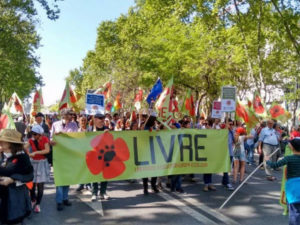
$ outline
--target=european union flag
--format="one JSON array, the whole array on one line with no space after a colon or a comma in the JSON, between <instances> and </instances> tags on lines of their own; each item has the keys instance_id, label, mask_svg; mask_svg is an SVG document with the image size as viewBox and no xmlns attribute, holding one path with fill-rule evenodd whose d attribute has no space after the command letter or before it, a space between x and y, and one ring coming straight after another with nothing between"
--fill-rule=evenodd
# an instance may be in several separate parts
<instances>
[{"instance_id":1,"label":"european union flag","mask_svg":"<svg viewBox=\"0 0 300 225\"><path fill-rule=\"evenodd\" d=\"M150 106L152 100L156 100L158 96L162 93L163 89L162 83L159 77L158 79L152 88L148 96L147 97L146 101L147 101Z\"/></svg>"}]
</instances>

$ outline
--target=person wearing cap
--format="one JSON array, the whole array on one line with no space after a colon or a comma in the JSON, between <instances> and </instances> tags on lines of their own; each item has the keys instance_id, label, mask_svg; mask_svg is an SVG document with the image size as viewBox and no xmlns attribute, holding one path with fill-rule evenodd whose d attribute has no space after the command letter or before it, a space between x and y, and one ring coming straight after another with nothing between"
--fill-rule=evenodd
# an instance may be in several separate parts
<instances>
[{"instance_id":1,"label":"person wearing cap","mask_svg":"<svg viewBox=\"0 0 300 225\"><path fill-rule=\"evenodd\" d=\"M64 109L62 110L61 111L61 120L54 122L51 129L50 136L50 144L54 147L56 143L52 140L54 135L58 135L61 133L73 132L77 132L78 131L78 127L76 123L72 121L72 116L73 112L69 109ZM68 196L69 190L69 186L58 186L60 187L56 187L56 196L57 210L59 211L63 210L63 206L70 206L72 205L70 201Z\"/></svg>"},{"instance_id":2,"label":"person wearing cap","mask_svg":"<svg viewBox=\"0 0 300 225\"><path fill-rule=\"evenodd\" d=\"M264 155L264 156L268 156L272 154L279 146L279 138L278 134L274 128L273 129L274 124L274 120L268 120L267 123L267 127L263 128L260 133L259 137L258 152L260 155L262 151ZM276 179L273 175L272 177L272 172L270 168L266 165L266 161L264 159L264 165L265 169L266 177L269 181L273 181ZM275 153L272 157L272 161L276 163L276 155Z\"/></svg>"},{"instance_id":3,"label":"person wearing cap","mask_svg":"<svg viewBox=\"0 0 300 225\"><path fill-rule=\"evenodd\" d=\"M289 225L300 225L300 138L295 138L289 141L289 146L292 150L293 154L286 156L282 159L277 162L270 161L270 157L268 156L265 157L267 165L274 169L282 166L287 165L287 181L285 185L285 189L287 201L289 208Z\"/></svg>"},{"instance_id":4,"label":"person wearing cap","mask_svg":"<svg viewBox=\"0 0 300 225\"><path fill-rule=\"evenodd\" d=\"M105 126L104 122L105 118L106 117L102 114L97 114L95 115L94 116L94 126L90 131L96 132L97 131L109 131L109 127ZM104 199L108 200L110 198L106 191L107 191L107 187L108 183L107 181L100 183L100 199ZM93 184L92 182L92 196L91 201L96 201L98 197L99 185L99 183L98 182L94 182Z\"/></svg>"},{"instance_id":5,"label":"person wearing cap","mask_svg":"<svg viewBox=\"0 0 300 225\"><path fill-rule=\"evenodd\" d=\"M27 127L23 120L23 116L19 116L21 117L18 117L18 121L16 122L15 123L16 130L22 134L22 140L24 140L25 134L26 129Z\"/></svg>"},{"instance_id":6,"label":"person wearing cap","mask_svg":"<svg viewBox=\"0 0 300 225\"><path fill-rule=\"evenodd\" d=\"M25 146L25 149L31 158L31 162L33 166L34 170L34 178L33 183L34 183L33 187L31 191L31 200L34 212L39 213L40 211L40 204L43 196L44 190L44 183L49 182L50 180L50 167L47 159L44 154L48 154L50 151L49 139L45 136L43 128L39 125L34 125L31 131L32 137ZM37 196L36 193L36 188L37 190Z\"/></svg>"},{"instance_id":7,"label":"person wearing cap","mask_svg":"<svg viewBox=\"0 0 300 225\"><path fill-rule=\"evenodd\" d=\"M235 145L233 153L234 166L233 175L233 183L236 184L237 182L238 171L240 172L240 176L239 183L241 183L244 179L245 170L246 158L246 154L244 146L245 141L249 138L253 138L253 136L251 135L246 136L247 134L246 130L242 127L238 127L235 132L234 141L235 141Z\"/></svg>"},{"instance_id":8,"label":"person wearing cap","mask_svg":"<svg viewBox=\"0 0 300 225\"><path fill-rule=\"evenodd\" d=\"M3 129L0 133L0 152L2 156L0 160L0 223L6 224L10 224L21 223L25 217L29 215L31 211L31 207L29 193L28 189L25 183L32 181L33 177L33 168L30 162L29 156L23 151L23 143L21 140L22 135L18 131L10 129Z\"/></svg>"},{"instance_id":9,"label":"person wearing cap","mask_svg":"<svg viewBox=\"0 0 300 225\"><path fill-rule=\"evenodd\" d=\"M35 116L35 124L39 125L43 128L44 132L44 135L48 137L48 138L50 137L50 133L48 125L44 122L44 115L40 112L38 112Z\"/></svg>"}]
</instances>

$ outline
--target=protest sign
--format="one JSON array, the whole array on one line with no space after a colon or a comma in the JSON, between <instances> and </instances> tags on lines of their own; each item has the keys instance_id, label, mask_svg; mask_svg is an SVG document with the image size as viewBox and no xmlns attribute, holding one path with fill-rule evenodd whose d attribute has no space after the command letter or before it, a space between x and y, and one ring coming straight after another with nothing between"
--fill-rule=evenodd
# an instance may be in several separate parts
<instances>
[{"instance_id":1,"label":"protest sign","mask_svg":"<svg viewBox=\"0 0 300 225\"><path fill-rule=\"evenodd\" d=\"M228 150L228 130L215 130L177 129L179 130L161 131L141 131L107 132L90 132L64 133L53 137L57 144L54 147L54 170L55 184L58 186L105 181L116 180L123 180L179 174L204 173L218 173L230 171L230 160Z\"/></svg>"},{"instance_id":2,"label":"protest sign","mask_svg":"<svg viewBox=\"0 0 300 225\"><path fill-rule=\"evenodd\" d=\"M222 98L221 103L222 101L222 106L221 110L224 112L231 112L235 111L236 103L235 104L236 94L236 87L227 86L223 86L222 89Z\"/></svg>"},{"instance_id":3,"label":"protest sign","mask_svg":"<svg viewBox=\"0 0 300 225\"><path fill-rule=\"evenodd\" d=\"M212 116L210 117L215 118L221 118L222 116L222 110L221 112L222 105L221 101L213 101L212 112Z\"/></svg>"},{"instance_id":4,"label":"protest sign","mask_svg":"<svg viewBox=\"0 0 300 225\"><path fill-rule=\"evenodd\" d=\"M86 114L90 115L94 115L98 113L103 114L104 114L105 108L104 103L105 105L104 96L105 95L99 94L87 93L86 98L86 108L85 110Z\"/></svg>"}]
</instances>

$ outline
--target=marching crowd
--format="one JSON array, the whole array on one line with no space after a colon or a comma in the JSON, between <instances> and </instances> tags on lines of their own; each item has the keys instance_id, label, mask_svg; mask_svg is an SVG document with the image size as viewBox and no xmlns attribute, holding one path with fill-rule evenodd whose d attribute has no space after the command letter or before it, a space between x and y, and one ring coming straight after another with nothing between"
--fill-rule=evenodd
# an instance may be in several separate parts
<instances>
[{"instance_id":1,"label":"marching crowd","mask_svg":"<svg viewBox=\"0 0 300 225\"><path fill-rule=\"evenodd\" d=\"M129 111L122 116L118 113L110 114L97 114L93 116L79 115L68 109L63 109L59 119L57 115L44 115L40 112L35 115L34 120L28 122L22 117L15 123L17 131L8 129L1 130L0 135L0 221L4 224L14 224L22 222L25 217L29 215L32 210L38 214L41 210L41 204L43 196L45 183L50 182L50 167L52 163L52 152L56 144L52 136L64 132L124 131L131 130L160 130L165 129L164 125L147 115L132 115ZM259 165L263 163L261 169L265 170L267 180L272 181L276 179L271 168L275 169L289 162L282 162L279 158L283 153L289 140L294 139L290 143L295 155L292 168L299 168L288 174L293 177L300 177L300 158L299 154L300 148L300 131L293 127L290 132L275 121L271 120L263 121L248 132L242 123L226 118L224 122L219 119L206 119L201 117L195 122L188 115L177 121L172 119L171 129L228 129L228 150L232 164L233 177L231 181L228 173L223 173L222 184L231 192L245 179L245 165ZM110 198L107 192L108 182L87 184L79 184L77 191L79 192L85 189L90 189L92 194L91 201ZM173 191L183 194L182 181L183 176L188 177L191 182L195 182L194 174L188 175L171 175L167 177L166 187ZM68 196L69 186L56 187L56 196L57 210L61 211L66 206L72 206ZM216 187L212 183L213 174L203 174L203 192L216 191ZM158 193L163 186L163 178L152 177L150 182L153 193ZM290 212L298 212L296 219L299 223L300 201L299 195ZM148 195L148 178L143 178L143 194ZM254 156L255 150L259 155L259 162L255 161ZM135 182L134 179L128 182Z\"/></svg>"}]
</instances>

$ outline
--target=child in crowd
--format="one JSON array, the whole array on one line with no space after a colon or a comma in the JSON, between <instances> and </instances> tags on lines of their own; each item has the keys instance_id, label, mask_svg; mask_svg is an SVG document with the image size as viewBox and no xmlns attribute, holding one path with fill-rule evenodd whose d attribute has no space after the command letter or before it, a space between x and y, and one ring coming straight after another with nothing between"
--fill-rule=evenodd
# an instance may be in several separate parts
<instances>
[{"instance_id":1,"label":"child in crowd","mask_svg":"<svg viewBox=\"0 0 300 225\"><path fill-rule=\"evenodd\" d=\"M282 166L287 165L287 181L285 186L286 196L289 207L289 225L299 225L300 223L300 167L300 138L295 138L289 142L289 147L293 150L293 154L285 157L277 162L271 162L269 156L265 156L267 165L275 169Z\"/></svg>"}]
</instances>

